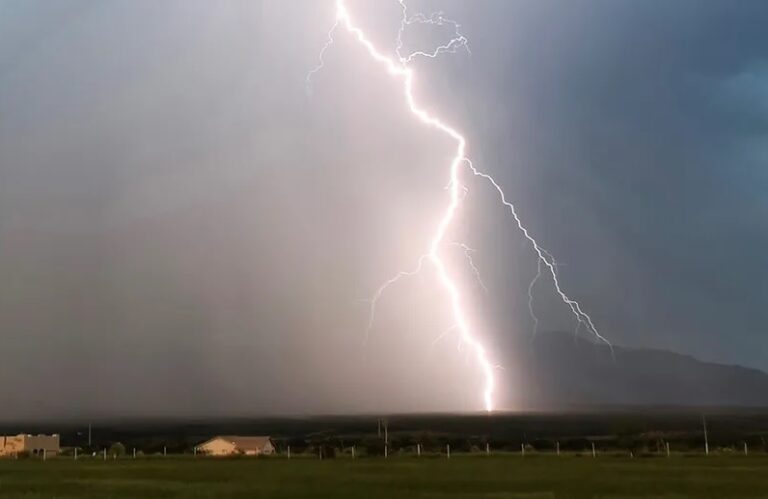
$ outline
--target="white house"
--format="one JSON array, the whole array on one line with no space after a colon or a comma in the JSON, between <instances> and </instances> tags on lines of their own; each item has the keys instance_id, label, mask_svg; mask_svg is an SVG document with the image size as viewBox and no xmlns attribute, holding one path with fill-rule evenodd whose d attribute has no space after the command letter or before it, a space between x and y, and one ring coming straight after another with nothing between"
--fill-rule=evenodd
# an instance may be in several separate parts
<instances>
[{"instance_id":1,"label":"white house","mask_svg":"<svg viewBox=\"0 0 768 499\"><path fill-rule=\"evenodd\" d=\"M253 456L262 455L272 455L275 451L275 447L269 436L216 436L209 440L200 444L196 447L197 451L204 454L212 456L220 456L243 455Z\"/></svg>"},{"instance_id":2,"label":"white house","mask_svg":"<svg viewBox=\"0 0 768 499\"><path fill-rule=\"evenodd\" d=\"M36 455L43 455L52 456L60 453L60 438L58 434L48 435L40 435L20 434L13 436L0 436L0 456L10 456L25 453Z\"/></svg>"}]
</instances>

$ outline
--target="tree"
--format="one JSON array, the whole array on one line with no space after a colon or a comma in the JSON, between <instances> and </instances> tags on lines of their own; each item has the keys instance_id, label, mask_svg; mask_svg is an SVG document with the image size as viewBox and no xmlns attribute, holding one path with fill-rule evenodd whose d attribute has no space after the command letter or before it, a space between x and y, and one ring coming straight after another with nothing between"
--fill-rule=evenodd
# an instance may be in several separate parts
<instances>
[{"instance_id":1,"label":"tree","mask_svg":"<svg viewBox=\"0 0 768 499\"><path fill-rule=\"evenodd\" d=\"M126 451L125 447L122 443L118 442L115 442L110 446L108 451L109 455L114 456L122 456L124 455Z\"/></svg>"}]
</instances>

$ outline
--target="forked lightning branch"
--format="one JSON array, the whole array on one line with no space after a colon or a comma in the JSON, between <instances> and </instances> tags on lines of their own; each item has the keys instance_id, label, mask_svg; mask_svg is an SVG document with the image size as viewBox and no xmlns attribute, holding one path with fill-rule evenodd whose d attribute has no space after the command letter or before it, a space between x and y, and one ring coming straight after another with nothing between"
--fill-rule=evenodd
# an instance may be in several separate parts
<instances>
[{"instance_id":1,"label":"forked lightning branch","mask_svg":"<svg viewBox=\"0 0 768 499\"><path fill-rule=\"evenodd\" d=\"M455 127L430 114L419 105L414 96L415 73L410 63L419 58L435 58L442 54L469 49L468 40L460 31L460 24L437 13L427 15L420 13L410 14L404 0L399 0L402 16L392 55L387 55L372 43L361 26L357 25L344 0L335 0L335 21L328 33L327 41L320 52L318 65L307 74L307 89L311 91L312 77L324 66L324 56L340 29L359 43L362 56L369 57L380 64L384 73L401 81L404 101L407 110L424 125L437 130L452 139L455 145L453 158L447 167L448 185L448 198L444 210L436 216L435 228L428 247L423 255L415 258L416 265L412 269L399 272L377 289L371 302L369 329L373 323L377 302L387 288L402 279L419 273L427 262L432 266L450 304L453 324L451 331L455 331L463 343L468 345L482 376L482 387L478 396L485 410L491 412L496 406L496 359L483 343L466 311L461 286L443 256L443 252L457 243L446 238L447 234L456 218L464 198L465 186L462 182L463 174L469 174L489 182L497 194L500 201L508 210L516 225L533 249L538 260L538 271L535 281L540 280L542 269L547 271L558 295L571 312L580 325L606 344L611 345L598 331L589 315L585 313L579 303L569 297L562 289L554 259L549 252L542 248L521 221L513 204L509 201L500 185L488 174L477 168L466 155L466 139ZM429 51L420 51L404 54L402 37L406 29L412 24L425 24L450 27L454 33L451 39ZM477 270L466 251L473 273ZM436 179L436 185L445 185L445 179ZM468 246L458 243L466 250Z\"/></svg>"}]
</instances>

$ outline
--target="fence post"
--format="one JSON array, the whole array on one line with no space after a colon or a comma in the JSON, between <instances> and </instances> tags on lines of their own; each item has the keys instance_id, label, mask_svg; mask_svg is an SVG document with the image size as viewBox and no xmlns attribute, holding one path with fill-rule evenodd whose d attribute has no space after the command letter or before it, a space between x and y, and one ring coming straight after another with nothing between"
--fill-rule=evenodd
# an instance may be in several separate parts
<instances>
[{"instance_id":1,"label":"fence post","mask_svg":"<svg viewBox=\"0 0 768 499\"><path fill-rule=\"evenodd\" d=\"M525 457L525 445L523 442L521 445L521 456L524 457Z\"/></svg>"},{"instance_id":2,"label":"fence post","mask_svg":"<svg viewBox=\"0 0 768 499\"><path fill-rule=\"evenodd\" d=\"M703 423L703 427L705 443L705 455L709 456L709 451L708 434L706 422L706 418L703 414L702 419Z\"/></svg>"},{"instance_id":3,"label":"fence post","mask_svg":"<svg viewBox=\"0 0 768 499\"><path fill-rule=\"evenodd\" d=\"M417 444L417 457L420 457L421 455L421 443Z\"/></svg>"},{"instance_id":4,"label":"fence post","mask_svg":"<svg viewBox=\"0 0 768 499\"><path fill-rule=\"evenodd\" d=\"M486 443L486 455L489 456L490 454L490 448L489 443Z\"/></svg>"},{"instance_id":5,"label":"fence post","mask_svg":"<svg viewBox=\"0 0 768 499\"><path fill-rule=\"evenodd\" d=\"M352 457L352 459L355 459L356 455L355 457L355 446L353 445L351 449Z\"/></svg>"},{"instance_id":6,"label":"fence post","mask_svg":"<svg viewBox=\"0 0 768 499\"><path fill-rule=\"evenodd\" d=\"M77 460L78 458L78 451L76 446L74 449L74 460Z\"/></svg>"},{"instance_id":7,"label":"fence post","mask_svg":"<svg viewBox=\"0 0 768 499\"><path fill-rule=\"evenodd\" d=\"M748 454L748 445L746 441L744 443L744 455L747 456Z\"/></svg>"},{"instance_id":8,"label":"fence post","mask_svg":"<svg viewBox=\"0 0 768 499\"><path fill-rule=\"evenodd\" d=\"M559 457L560 455L560 444L558 440L556 443L556 453Z\"/></svg>"},{"instance_id":9,"label":"fence post","mask_svg":"<svg viewBox=\"0 0 768 499\"><path fill-rule=\"evenodd\" d=\"M592 457L594 458L596 457L596 453L595 446L594 442L592 442Z\"/></svg>"},{"instance_id":10,"label":"fence post","mask_svg":"<svg viewBox=\"0 0 768 499\"><path fill-rule=\"evenodd\" d=\"M290 459L291 457L291 450L289 445L287 448L287 458Z\"/></svg>"},{"instance_id":11,"label":"fence post","mask_svg":"<svg viewBox=\"0 0 768 499\"><path fill-rule=\"evenodd\" d=\"M447 457L449 460L450 456L450 444L446 444Z\"/></svg>"}]
</instances>

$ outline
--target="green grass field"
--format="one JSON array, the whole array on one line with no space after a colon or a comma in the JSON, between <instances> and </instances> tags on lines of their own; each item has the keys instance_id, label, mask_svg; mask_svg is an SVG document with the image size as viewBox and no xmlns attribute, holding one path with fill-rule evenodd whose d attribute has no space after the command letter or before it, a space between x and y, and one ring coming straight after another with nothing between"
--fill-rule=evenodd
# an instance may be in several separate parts
<instances>
[{"instance_id":1,"label":"green grass field","mask_svg":"<svg viewBox=\"0 0 768 499\"><path fill-rule=\"evenodd\" d=\"M504 456L457 456L450 458L415 458L314 460L308 459L219 459L162 458L108 461L51 459L45 462L34 460L0 460L0 498L327 498L464 498L659 497L669 498L686 497L768 497L768 457L760 456L641 458L608 457Z\"/></svg>"}]
</instances>

